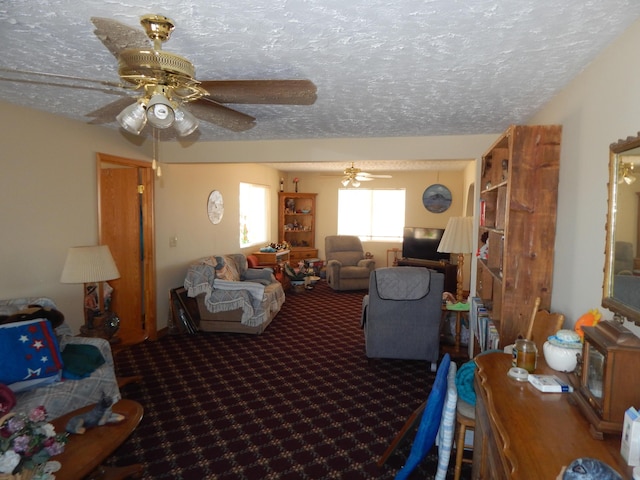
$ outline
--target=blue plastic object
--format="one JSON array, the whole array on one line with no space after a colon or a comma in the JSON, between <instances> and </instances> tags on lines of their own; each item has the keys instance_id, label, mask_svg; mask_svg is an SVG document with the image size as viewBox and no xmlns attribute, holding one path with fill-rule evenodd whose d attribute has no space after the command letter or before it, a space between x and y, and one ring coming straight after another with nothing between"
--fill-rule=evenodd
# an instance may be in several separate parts
<instances>
[{"instance_id":1,"label":"blue plastic object","mask_svg":"<svg viewBox=\"0 0 640 480\"><path fill-rule=\"evenodd\" d=\"M403 480L408 478L410 474L415 468L424 458L435 443L435 439L440 425L447 387L447 377L451 360L449 354L445 354L438 368L435 380L431 391L428 397L426 406L419 426L408 458L405 464L395 477L395 480Z\"/></svg>"}]
</instances>

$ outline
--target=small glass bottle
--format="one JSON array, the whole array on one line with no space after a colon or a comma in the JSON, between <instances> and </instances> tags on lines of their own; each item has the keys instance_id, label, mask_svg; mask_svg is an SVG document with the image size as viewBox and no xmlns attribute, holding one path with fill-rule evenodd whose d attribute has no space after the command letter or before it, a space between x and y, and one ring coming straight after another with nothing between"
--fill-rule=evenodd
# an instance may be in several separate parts
<instances>
[{"instance_id":1,"label":"small glass bottle","mask_svg":"<svg viewBox=\"0 0 640 480\"><path fill-rule=\"evenodd\" d=\"M513 349L513 357L512 366L526 369L528 373L533 373L537 365L537 347L533 341L524 339L517 339Z\"/></svg>"}]
</instances>

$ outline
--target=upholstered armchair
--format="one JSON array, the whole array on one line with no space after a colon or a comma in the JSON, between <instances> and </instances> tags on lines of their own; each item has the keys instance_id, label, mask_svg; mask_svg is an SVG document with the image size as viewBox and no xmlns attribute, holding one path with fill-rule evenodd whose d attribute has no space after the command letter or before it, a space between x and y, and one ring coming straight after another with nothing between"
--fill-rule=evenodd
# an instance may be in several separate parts
<instances>
[{"instance_id":1,"label":"upholstered armchair","mask_svg":"<svg viewBox=\"0 0 640 480\"><path fill-rule=\"evenodd\" d=\"M327 262L326 267L326 279L329 286L335 290L354 290L367 289L369 285L369 277L371 273L375 268L375 260L365 258L365 254L360 240L357 236L336 235L325 237L325 253Z\"/></svg>"},{"instance_id":2,"label":"upholstered armchair","mask_svg":"<svg viewBox=\"0 0 640 480\"><path fill-rule=\"evenodd\" d=\"M442 299L444 280L444 274L422 267L387 267L376 269L371 275L368 295L364 297L361 324L364 331L366 356L373 358L385 358L423 360L430 362L435 366L439 357L439 337L442 308Z\"/></svg>"}]
</instances>

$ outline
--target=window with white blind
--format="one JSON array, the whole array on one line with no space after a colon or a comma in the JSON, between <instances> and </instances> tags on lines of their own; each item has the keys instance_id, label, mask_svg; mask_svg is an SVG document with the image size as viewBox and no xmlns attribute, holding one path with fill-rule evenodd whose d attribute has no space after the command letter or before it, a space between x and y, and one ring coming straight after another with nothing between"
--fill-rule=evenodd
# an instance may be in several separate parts
<instances>
[{"instance_id":1,"label":"window with white blind","mask_svg":"<svg viewBox=\"0 0 640 480\"><path fill-rule=\"evenodd\" d=\"M239 225L240 231L239 240L239 244L242 248L260 244L266 244L269 234L268 230L269 222L269 186L244 183L240 183L239 190L239 208L240 214Z\"/></svg>"},{"instance_id":2,"label":"window with white blind","mask_svg":"<svg viewBox=\"0 0 640 480\"><path fill-rule=\"evenodd\" d=\"M402 241L405 216L405 201L406 193L404 189L371 189L354 188L350 189L338 189L338 235L356 235L363 241Z\"/></svg>"}]
</instances>

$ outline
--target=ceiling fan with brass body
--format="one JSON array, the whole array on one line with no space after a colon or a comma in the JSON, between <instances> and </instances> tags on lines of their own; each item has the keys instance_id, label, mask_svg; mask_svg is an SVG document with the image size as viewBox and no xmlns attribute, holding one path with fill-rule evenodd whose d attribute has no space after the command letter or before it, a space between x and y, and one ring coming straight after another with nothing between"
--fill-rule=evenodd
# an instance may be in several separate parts
<instances>
[{"instance_id":1,"label":"ceiling fan with brass body","mask_svg":"<svg viewBox=\"0 0 640 480\"><path fill-rule=\"evenodd\" d=\"M188 59L161 49L162 44L168 40L175 27L174 22L166 16L150 14L141 17L143 32L110 19L95 17L91 19L96 28L95 34L118 60L118 73L122 81L131 88L141 93L134 104L128 106L116 117L121 126L132 133L139 134L148 121L153 127L163 129L173 125L179 136L190 135L199 126L196 117L183 107L186 103L195 106L200 118L233 131L242 131L252 128L256 121L254 117L222 105L226 103L239 104L275 104L310 105L316 101L316 87L310 80L210 80L200 81L195 78L195 67ZM149 40L154 43L150 47Z\"/></svg>"},{"instance_id":2,"label":"ceiling fan with brass body","mask_svg":"<svg viewBox=\"0 0 640 480\"><path fill-rule=\"evenodd\" d=\"M312 81L304 79L280 80L196 80L194 65L186 58L162 49L162 44L168 40L176 25L171 19L162 15L149 14L141 17L140 22L144 31L108 18L92 17L91 21L95 27L94 33L118 61L118 73L121 83L80 78L71 76L6 69L0 70L23 74L30 74L63 79L84 81L136 92L137 96L128 95L89 114L94 119L89 123L106 123L112 121L114 116L122 128L138 136L147 124L161 130L173 127L178 136L186 137L198 129L198 118L235 132L245 131L255 126L257 120L252 116L224 105L233 104L312 105L316 99L316 87Z\"/></svg>"},{"instance_id":3,"label":"ceiling fan with brass body","mask_svg":"<svg viewBox=\"0 0 640 480\"><path fill-rule=\"evenodd\" d=\"M360 187L360 182L373 180L377 178L392 178L391 175L387 175L383 174L380 175L364 172L360 169L354 166L354 162L352 162L350 167L346 168L343 173L343 178L341 182L344 187L346 187L350 185L354 187Z\"/></svg>"}]
</instances>

